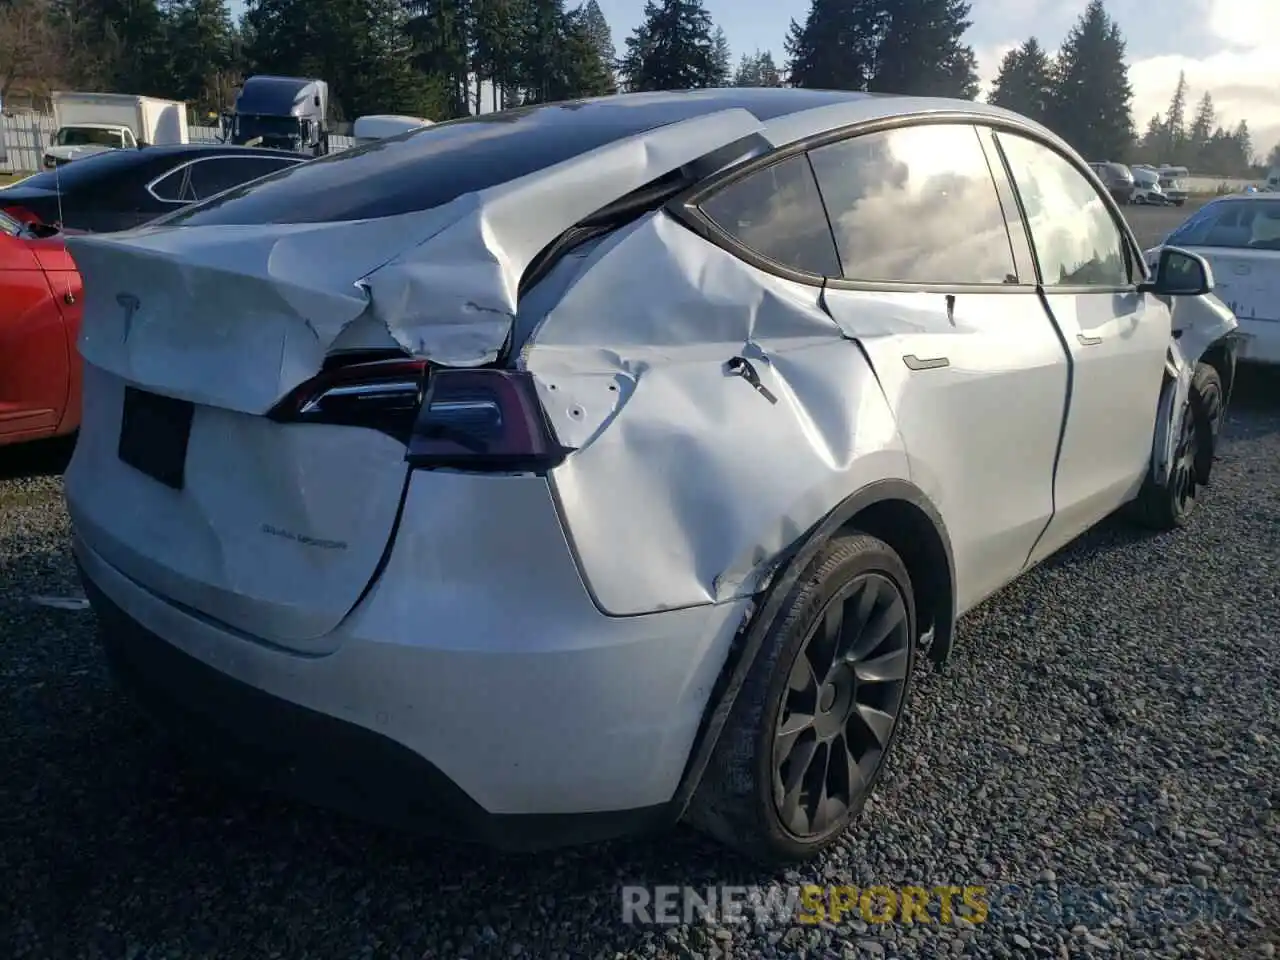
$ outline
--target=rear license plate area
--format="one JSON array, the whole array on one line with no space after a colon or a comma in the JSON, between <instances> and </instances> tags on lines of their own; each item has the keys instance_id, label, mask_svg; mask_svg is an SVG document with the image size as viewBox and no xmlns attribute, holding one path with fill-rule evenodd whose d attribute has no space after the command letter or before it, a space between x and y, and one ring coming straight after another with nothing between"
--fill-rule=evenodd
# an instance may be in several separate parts
<instances>
[{"instance_id":1,"label":"rear license plate area","mask_svg":"<svg viewBox=\"0 0 1280 960\"><path fill-rule=\"evenodd\" d=\"M157 395L131 387L125 387L118 455L121 461L164 485L176 490L184 489L185 467L194 406L191 402Z\"/></svg>"}]
</instances>

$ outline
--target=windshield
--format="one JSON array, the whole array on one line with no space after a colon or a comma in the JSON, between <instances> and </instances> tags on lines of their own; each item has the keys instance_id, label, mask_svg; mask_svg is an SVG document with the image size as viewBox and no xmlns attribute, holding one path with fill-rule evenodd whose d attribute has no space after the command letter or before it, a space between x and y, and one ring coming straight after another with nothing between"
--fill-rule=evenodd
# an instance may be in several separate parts
<instances>
[{"instance_id":1,"label":"windshield","mask_svg":"<svg viewBox=\"0 0 1280 960\"><path fill-rule=\"evenodd\" d=\"M1280 250L1280 199L1269 200L1235 200L1221 201L1205 206L1165 239L1167 245L1268 250Z\"/></svg>"},{"instance_id":2,"label":"windshield","mask_svg":"<svg viewBox=\"0 0 1280 960\"><path fill-rule=\"evenodd\" d=\"M64 146L99 145L115 148L124 147L123 135L119 130L71 127L59 129L55 138L55 145Z\"/></svg>"},{"instance_id":3,"label":"windshield","mask_svg":"<svg viewBox=\"0 0 1280 960\"><path fill-rule=\"evenodd\" d=\"M239 139L245 140L260 137L277 139L282 138L297 139L300 135L300 118L256 115L238 115L236 119L235 135Z\"/></svg>"}]
</instances>

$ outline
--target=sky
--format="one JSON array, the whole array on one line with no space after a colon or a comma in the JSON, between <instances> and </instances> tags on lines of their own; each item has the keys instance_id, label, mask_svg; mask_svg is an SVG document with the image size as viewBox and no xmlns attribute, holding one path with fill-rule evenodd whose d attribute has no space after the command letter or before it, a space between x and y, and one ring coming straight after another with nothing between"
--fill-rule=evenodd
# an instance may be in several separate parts
<instances>
[{"instance_id":1,"label":"sky","mask_svg":"<svg viewBox=\"0 0 1280 960\"><path fill-rule=\"evenodd\" d=\"M1127 41L1136 125L1140 134L1153 114L1166 110L1181 70L1186 70L1191 106L1207 91L1212 94L1222 123L1231 126L1246 118L1253 133L1255 151L1264 156L1280 139L1280 0L1107 0L1108 13L1117 21ZM972 0L972 27L966 37L977 53L981 78L986 85L993 79L1004 53L1034 35L1046 49L1056 50L1088 0ZM716 23L724 28L735 56L757 49L770 50L781 65L784 41L790 19L801 19L808 10L808 0L704 0ZM624 38L641 20L645 0L599 0L621 52Z\"/></svg>"},{"instance_id":2,"label":"sky","mask_svg":"<svg viewBox=\"0 0 1280 960\"><path fill-rule=\"evenodd\" d=\"M1127 39L1131 82L1134 88L1134 119L1139 133L1143 133L1151 116L1166 110L1180 70L1185 70L1189 86L1189 115L1204 92L1211 92L1222 124L1232 126L1246 118L1253 133L1255 149L1263 158L1280 139L1280 0L1106 0L1107 9ZM1056 50L1088 0L971 0L973 25L965 38L976 50L983 87L993 79L1004 53L1034 35L1047 50ZM772 51L780 66L784 61L783 43L790 20L803 18L810 0L703 0L716 23L725 29L736 60L741 54L759 49ZM625 38L642 19L644 0L598 0L611 26L620 54ZM235 16L243 9L242 0L230 0Z\"/></svg>"}]
</instances>

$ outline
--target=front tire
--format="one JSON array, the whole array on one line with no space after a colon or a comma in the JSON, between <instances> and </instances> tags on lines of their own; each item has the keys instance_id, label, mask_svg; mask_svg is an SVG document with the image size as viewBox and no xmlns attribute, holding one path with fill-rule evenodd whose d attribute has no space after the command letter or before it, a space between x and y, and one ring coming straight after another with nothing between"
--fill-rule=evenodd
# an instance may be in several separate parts
<instances>
[{"instance_id":1,"label":"front tire","mask_svg":"<svg viewBox=\"0 0 1280 960\"><path fill-rule=\"evenodd\" d=\"M1194 374L1182 420L1182 427L1168 475L1163 483L1157 484L1150 473L1133 505L1132 516L1140 525L1159 531L1178 529L1185 525L1198 503L1202 488L1208 484L1217 440L1225 414L1224 395L1219 375L1214 368L1206 364L1198 364Z\"/></svg>"},{"instance_id":2,"label":"front tire","mask_svg":"<svg viewBox=\"0 0 1280 960\"><path fill-rule=\"evenodd\" d=\"M825 544L793 586L750 669L687 812L689 822L747 857L772 864L808 860L833 844L858 815L883 770L907 701L917 642L914 600L909 576L900 558L887 544L866 534L851 534Z\"/></svg>"}]
</instances>

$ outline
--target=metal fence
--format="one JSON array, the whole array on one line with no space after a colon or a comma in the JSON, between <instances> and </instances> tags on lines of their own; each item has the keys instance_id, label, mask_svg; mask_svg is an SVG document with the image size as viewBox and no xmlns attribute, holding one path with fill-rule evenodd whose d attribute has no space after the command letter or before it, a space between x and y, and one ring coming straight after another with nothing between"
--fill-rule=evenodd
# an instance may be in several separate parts
<instances>
[{"instance_id":1,"label":"metal fence","mask_svg":"<svg viewBox=\"0 0 1280 960\"><path fill-rule=\"evenodd\" d=\"M29 172L39 170L42 155L56 130L56 122L50 114L28 114L0 115L0 173ZM219 142L217 127L192 125L189 129L191 142ZM354 137L335 135L330 136L331 151L342 150L354 145Z\"/></svg>"}]
</instances>

